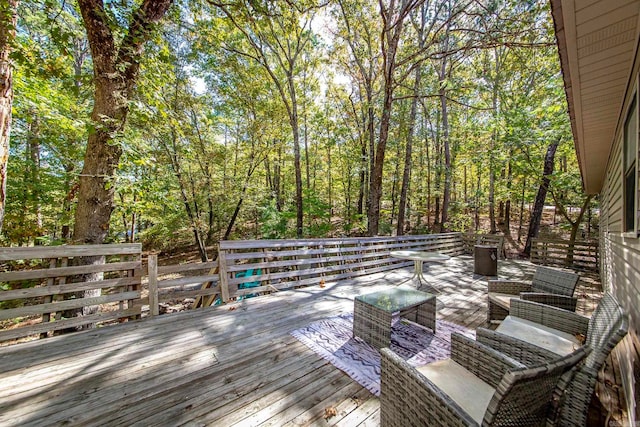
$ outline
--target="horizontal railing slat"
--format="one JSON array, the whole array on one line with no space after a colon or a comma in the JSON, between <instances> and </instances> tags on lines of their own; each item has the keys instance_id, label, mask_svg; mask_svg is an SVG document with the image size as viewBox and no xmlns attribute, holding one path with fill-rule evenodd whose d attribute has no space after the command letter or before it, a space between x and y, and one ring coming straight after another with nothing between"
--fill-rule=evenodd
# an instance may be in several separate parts
<instances>
[{"instance_id":1,"label":"horizontal railing slat","mask_svg":"<svg viewBox=\"0 0 640 427\"><path fill-rule=\"evenodd\" d=\"M127 300L132 300L140 297L140 291L130 291L95 297L80 298L36 305L2 310L0 310L0 320L4 320L47 313L62 311L96 305Z\"/></svg>"},{"instance_id":2,"label":"horizontal railing slat","mask_svg":"<svg viewBox=\"0 0 640 427\"><path fill-rule=\"evenodd\" d=\"M551 239L538 239L533 239L530 259L532 263L546 265L565 267L588 271L599 271L599 247L597 241L578 241L571 243L565 240ZM569 252L573 254L569 258Z\"/></svg>"},{"instance_id":3,"label":"horizontal railing slat","mask_svg":"<svg viewBox=\"0 0 640 427\"><path fill-rule=\"evenodd\" d=\"M141 268L141 261L131 261L127 262L119 262L100 264L77 266L40 269L8 272L0 272L0 282L6 282L22 280L29 280L70 276L94 273L119 271L126 270L133 270Z\"/></svg>"},{"instance_id":4,"label":"horizontal railing slat","mask_svg":"<svg viewBox=\"0 0 640 427\"><path fill-rule=\"evenodd\" d=\"M164 288L189 285L202 284L219 280L219 276L217 274L215 275L189 276L175 279L158 280L158 288Z\"/></svg>"},{"instance_id":5,"label":"horizontal railing slat","mask_svg":"<svg viewBox=\"0 0 640 427\"><path fill-rule=\"evenodd\" d=\"M177 273L205 269L215 269L218 265L217 259L216 261L203 262L193 263L186 263L174 265L160 266L158 268L158 274L161 275Z\"/></svg>"},{"instance_id":6,"label":"horizontal railing slat","mask_svg":"<svg viewBox=\"0 0 640 427\"><path fill-rule=\"evenodd\" d=\"M103 312L91 315L67 319L59 320L54 322L42 323L8 330L0 331L0 341L15 339L45 332L71 328L75 328L89 324L110 321L133 316L140 315L142 308L138 306L123 310Z\"/></svg>"},{"instance_id":7,"label":"horizontal railing slat","mask_svg":"<svg viewBox=\"0 0 640 427\"><path fill-rule=\"evenodd\" d=\"M57 295L74 292L112 287L139 285L142 279L139 277L127 277L115 279L111 279L93 282L83 282L60 285L45 286L12 290L0 292L0 301L5 301L24 298L33 298L37 297Z\"/></svg>"},{"instance_id":8,"label":"horizontal railing slat","mask_svg":"<svg viewBox=\"0 0 640 427\"><path fill-rule=\"evenodd\" d=\"M113 244L91 245L71 245L49 246L27 247L8 247L0 248L0 261L11 261L27 259L40 259L72 257L91 256L125 255L140 254L143 246L139 243L132 244Z\"/></svg>"},{"instance_id":9,"label":"horizontal railing slat","mask_svg":"<svg viewBox=\"0 0 640 427\"><path fill-rule=\"evenodd\" d=\"M159 301L167 301L177 299L194 298L198 296L205 296L214 295L219 293L219 287L216 286L211 288L192 290L178 291L174 291L166 293L159 293Z\"/></svg>"}]
</instances>

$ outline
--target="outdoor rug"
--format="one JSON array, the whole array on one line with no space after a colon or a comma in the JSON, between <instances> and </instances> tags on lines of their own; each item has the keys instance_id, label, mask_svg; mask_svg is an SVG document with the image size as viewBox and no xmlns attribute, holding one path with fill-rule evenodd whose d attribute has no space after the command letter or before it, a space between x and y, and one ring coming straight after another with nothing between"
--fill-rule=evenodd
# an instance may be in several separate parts
<instances>
[{"instance_id":1,"label":"outdoor rug","mask_svg":"<svg viewBox=\"0 0 640 427\"><path fill-rule=\"evenodd\" d=\"M373 394L380 395L380 352L361 339L352 337L353 314L348 313L314 322L303 328L290 332L293 336L306 345L319 355L343 371ZM413 366L421 366L431 362L448 358L450 354L450 336L452 332L458 332L475 339L475 331L466 328L443 320L437 320L436 335L429 329L404 320L398 320L392 327L391 344L389 348Z\"/></svg>"}]
</instances>

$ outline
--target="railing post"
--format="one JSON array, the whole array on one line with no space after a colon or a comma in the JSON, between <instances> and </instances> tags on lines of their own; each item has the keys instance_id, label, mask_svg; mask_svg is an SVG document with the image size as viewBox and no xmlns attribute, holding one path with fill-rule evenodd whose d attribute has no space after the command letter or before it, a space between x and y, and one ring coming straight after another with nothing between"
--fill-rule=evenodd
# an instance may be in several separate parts
<instances>
[{"instance_id":1,"label":"railing post","mask_svg":"<svg viewBox=\"0 0 640 427\"><path fill-rule=\"evenodd\" d=\"M148 272L149 294L149 301L150 315L155 316L159 315L159 309L158 286L158 275L157 271L158 263L158 259L157 254L150 254L148 257Z\"/></svg>"},{"instance_id":2,"label":"railing post","mask_svg":"<svg viewBox=\"0 0 640 427\"><path fill-rule=\"evenodd\" d=\"M219 274L219 278L221 297L222 301L226 303L230 299L228 279L229 279L227 270L226 255L226 251L219 248L218 256Z\"/></svg>"}]
</instances>

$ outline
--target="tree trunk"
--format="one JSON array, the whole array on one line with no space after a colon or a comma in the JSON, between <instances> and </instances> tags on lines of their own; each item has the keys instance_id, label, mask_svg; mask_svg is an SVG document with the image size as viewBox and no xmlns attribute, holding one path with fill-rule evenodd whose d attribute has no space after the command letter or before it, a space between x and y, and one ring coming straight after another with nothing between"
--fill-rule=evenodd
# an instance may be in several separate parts
<instances>
[{"instance_id":1,"label":"tree trunk","mask_svg":"<svg viewBox=\"0 0 640 427\"><path fill-rule=\"evenodd\" d=\"M296 193L295 197L296 201L296 234L297 238L301 238L303 235L303 204L302 185L301 164L300 141L299 129L296 94L295 86L292 74L289 74L287 78L289 94L291 100L290 117L289 116L293 134L294 154L295 181Z\"/></svg>"},{"instance_id":2,"label":"tree trunk","mask_svg":"<svg viewBox=\"0 0 640 427\"><path fill-rule=\"evenodd\" d=\"M75 196L78 187L72 184L72 173L75 169L75 165L71 163L64 164L65 171L64 180L64 185L65 197L62 203L62 233L61 235L62 239L66 241L71 238L71 229L70 225L72 218L72 202Z\"/></svg>"},{"instance_id":3,"label":"tree trunk","mask_svg":"<svg viewBox=\"0 0 640 427\"><path fill-rule=\"evenodd\" d=\"M228 240L230 236L238 216L244 200L245 195L247 190L252 176L257 167L258 163L255 159L254 152L251 156L251 161L247 169L247 172L240 195L239 199L229 222L224 235L223 240Z\"/></svg>"},{"instance_id":4,"label":"tree trunk","mask_svg":"<svg viewBox=\"0 0 640 427\"><path fill-rule=\"evenodd\" d=\"M361 162L359 176L358 203L357 201L357 214L361 215L365 212L364 208L365 193L367 182L367 152L366 147L363 143L361 150Z\"/></svg>"},{"instance_id":5,"label":"tree trunk","mask_svg":"<svg viewBox=\"0 0 640 427\"><path fill-rule=\"evenodd\" d=\"M31 213L35 219L36 232L39 236L42 230L42 215L40 201L41 201L40 186L40 170L41 164L40 160L41 156L40 149L40 118L34 110L33 115L29 124L29 130L27 138L29 158L28 159L28 173L29 179L26 185L28 190L28 196Z\"/></svg>"},{"instance_id":6,"label":"tree trunk","mask_svg":"<svg viewBox=\"0 0 640 427\"><path fill-rule=\"evenodd\" d=\"M382 194L382 188L383 168L389 132L395 85L394 76L396 68L396 55L398 46L403 29L405 13L404 9L397 13L396 19L392 19L397 11L389 10L381 6L381 13L385 27L382 32L382 50L384 79L383 84L383 95L382 112L380 122L378 141L375 152L375 156L371 179L370 198L371 203L369 207L368 218L368 236L375 236L379 234L380 205ZM408 6L405 1L399 6L403 9Z\"/></svg>"},{"instance_id":7,"label":"tree trunk","mask_svg":"<svg viewBox=\"0 0 640 427\"><path fill-rule=\"evenodd\" d=\"M555 155L559 142L559 140L550 144L545 157L542 180L536 197L527 235L527 239L523 253L524 256L530 256L532 241L538 234L547 192L549 187L550 179L553 172Z\"/></svg>"},{"instance_id":8,"label":"tree trunk","mask_svg":"<svg viewBox=\"0 0 640 427\"><path fill-rule=\"evenodd\" d=\"M115 183L114 178L122 151L114 136L121 135L127 118L129 101L138 76L140 60L144 44L151 36L153 25L163 17L171 4L171 0L144 0L133 13L129 27L125 32L119 48L116 47L116 41L111 28L112 22L105 11L102 0L77 0L86 30L93 61L94 81L94 103L91 119L93 128L89 135L84 158L84 165L80 175L73 241L80 244L102 244L108 232L110 219L114 206ZM81 257L73 260L79 264L92 264L104 262L103 257ZM87 315L97 312L96 306L82 308L82 315ZM101 289L84 291L84 297L99 296ZM101 275L89 275L83 278L86 281L100 280Z\"/></svg>"},{"instance_id":9,"label":"tree trunk","mask_svg":"<svg viewBox=\"0 0 640 427\"><path fill-rule=\"evenodd\" d=\"M398 190L399 174L401 149L401 145L397 143L396 148L396 154L395 159L396 159L392 182L392 187L391 198L392 204L389 223L390 223L391 227L393 226L394 218L398 201Z\"/></svg>"},{"instance_id":10,"label":"tree trunk","mask_svg":"<svg viewBox=\"0 0 640 427\"><path fill-rule=\"evenodd\" d=\"M160 141L168 157L177 182L179 186L181 196L184 208L191 225L192 231L194 235L194 241L198 249L202 262L208 261L205 244L198 227L198 221L197 206L194 201L195 208L192 208L187 192L187 187L184 180L180 161L180 157L177 144L177 135L175 130L172 126L171 131L171 147L161 139Z\"/></svg>"},{"instance_id":11,"label":"tree trunk","mask_svg":"<svg viewBox=\"0 0 640 427\"><path fill-rule=\"evenodd\" d=\"M393 99L393 93L392 82L385 83L384 94L383 110L381 118L379 140L375 152L375 159L371 179L370 198L371 202L369 207L368 220L368 232L369 236L375 236L379 234L380 205L382 193L382 187L383 167L388 137Z\"/></svg>"},{"instance_id":12,"label":"tree trunk","mask_svg":"<svg viewBox=\"0 0 640 427\"><path fill-rule=\"evenodd\" d=\"M510 227L511 205L511 191L513 175L512 170L511 164L511 160L508 161L507 186L507 191L508 197L505 203L504 222L505 234L510 234ZM510 160L512 156L512 151L510 149Z\"/></svg>"},{"instance_id":13,"label":"tree trunk","mask_svg":"<svg viewBox=\"0 0 640 427\"><path fill-rule=\"evenodd\" d=\"M329 143L327 146L327 167L328 189L328 197L330 221L333 216L334 212L333 205L333 190L332 167L332 163L331 146Z\"/></svg>"},{"instance_id":14,"label":"tree trunk","mask_svg":"<svg viewBox=\"0 0 640 427\"><path fill-rule=\"evenodd\" d=\"M366 210L368 216L371 211L372 201L372 189L374 185L373 178L373 173L375 166L375 121L373 102L373 95L368 89L367 94L368 109L367 114L367 131L369 152L368 157L369 160L368 165L368 186L366 198ZM366 150L363 146L363 156L366 156ZM362 159L366 163L366 157ZM368 221L368 229L369 227L369 219Z\"/></svg>"},{"instance_id":15,"label":"tree trunk","mask_svg":"<svg viewBox=\"0 0 640 427\"><path fill-rule=\"evenodd\" d=\"M571 230L568 249L566 262L567 266L572 266L574 259L575 243L579 229L585 214L589 209L590 203L594 195L588 195L585 199L581 207L581 209L577 218L575 221L571 221ZM568 219L568 214L565 213Z\"/></svg>"},{"instance_id":16,"label":"tree trunk","mask_svg":"<svg viewBox=\"0 0 640 427\"><path fill-rule=\"evenodd\" d=\"M404 235L405 221L405 213L407 202L407 195L409 188L411 176L412 160L412 147L417 111L417 107L421 76L421 68L419 65L415 71L415 78L413 90L414 97L412 98L411 103L405 151L405 163L398 212L398 219L396 233L399 236Z\"/></svg>"},{"instance_id":17,"label":"tree trunk","mask_svg":"<svg viewBox=\"0 0 640 427\"><path fill-rule=\"evenodd\" d=\"M443 134L442 141L442 145L444 153L444 186L441 219L441 231L446 231L448 224L448 214L451 195L451 161L449 136L448 110L446 89L447 67L447 55L443 56L441 66L439 72L439 93L441 109L442 127ZM449 32L450 20L447 19L446 34L445 32L443 51L447 53L449 42ZM451 15L451 10L449 7L449 19Z\"/></svg>"},{"instance_id":18,"label":"tree trunk","mask_svg":"<svg viewBox=\"0 0 640 427\"><path fill-rule=\"evenodd\" d=\"M109 222L113 207L115 188L114 176L122 151L120 145L113 142L114 137L123 131L128 112L128 103L138 76L140 59L144 44L151 34L153 25L163 17L171 4L171 0L144 0L133 13L130 25L118 49L101 0L79 0L78 3L87 33L93 61L95 90L94 95L94 105L91 118L94 129L89 134L80 181L75 219L74 241L78 243L100 244L105 240L109 227Z\"/></svg>"},{"instance_id":19,"label":"tree trunk","mask_svg":"<svg viewBox=\"0 0 640 427\"><path fill-rule=\"evenodd\" d=\"M127 214L125 210L123 210L121 214L121 219L123 223L123 228L125 231L125 242L129 244L129 236L127 232L129 228L128 218ZM125 200L124 195L123 193L119 193L118 195L120 199L120 203L123 207L125 204Z\"/></svg>"},{"instance_id":20,"label":"tree trunk","mask_svg":"<svg viewBox=\"0 0 640 427\"><path fill-rule=\"evenodd\" d=\"M477 180L476 187L475 206L474 213L475 231L477 232L480 227L480 217L479 213L480 207L480 197L481 177L481 173L480 175L481 170L479 165L476 166Z\"/></svg>"},{"instance_id":21,"label":"tree trunk","mask_svg":"<svg viewBox=\"0 0 640 427\"><path fill-rule=\"evenodd\" d=\"M435 170L434 178L435 182L434 184L435 188L434 205L434 215L433 226L435 231L439 232L441 228L440 223L441 216L440 205L440 196L442 185L442 156L441 133L441 110L437 110L436 117L436 131L434 149L434 157L433 161Z\"/></svg>"},{"instance_id":22,"label":"tree trunk","mask_svg":"<svg viewBox=\"0 0 640 427\"><path fill-rule=\"evenodd\" d=\"M11 63L10 56L12 49L12 43L15 37L15 29L17 21L17 0L3 0L0 4L0 231L2 231L3 222L5 213L7 168L9 155L10 134L12 117L13 91L13 67Z\"/></svg>"},{"instance_id":23,"label":"tree trunk","mask_svg":"<svg viewBox=\"0 0 640 427\"><path fill-rule=\"evenodd\" d=\"M494 155L490 154L489 166L489 192L488 196L489 204L490 233L495 234L497 230L496 227L495 202L495 174L493 170L493 156ZM492 146L490 149L492 153L494 146Z\"/></svg>"},{"instance_id":24,"label":"tree trunk","mask_svg":"<svg viewBox=\"0 0 640 427\"><path fill-rule=\"evenodd\" d=\"M306 179L306 189L310 191L311 185L310 162L308 136L307 105L306 97L304 92L307 87L306 70L306 66L303 70L302 82L303 92L303 98L302 107L304 134L303 140L304 144L305 167ZM315 174L315 167L314 172Z\"/></svg>"},{"instance_id":25,"label":"tree trunk","mask_svg":"<svg viewBox=\"0 0 640 427\"><path fill-rule=\"evenodd\" d=\"M446 231L447 227L448 215L451 193L451 177L452 173L451 168L451 160L449 138L449 130L448 115L446 93L445 89L440 89L440 97L442 112L443 140L442 140L444 155L444 186L442 208L441 231Z\"/></svg>"},{"instance_id":26,"label":"tree trunk","mask_svg":"<svg viewBox=\"0 0 640 427\"><path fill-rule=\"evenodd\" d=\"M518 237L518 242L521 242L522 231L524 215L525 194L526 186L526 177L524 177L523 180L521 199L520 210L519 218Z\"/></svg>"}]
</instances>

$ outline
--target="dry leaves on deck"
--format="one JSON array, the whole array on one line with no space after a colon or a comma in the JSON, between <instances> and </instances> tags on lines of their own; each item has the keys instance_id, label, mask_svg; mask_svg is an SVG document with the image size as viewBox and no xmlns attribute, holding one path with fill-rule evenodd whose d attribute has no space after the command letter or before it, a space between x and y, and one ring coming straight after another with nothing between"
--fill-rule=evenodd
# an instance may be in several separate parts
<instances>
[{"instance_id":1,"label":"dry leaves on deck","mask_svg":"<svg viewBox=\"0 0 640 427\"><path fill-rule=\"evenodd\" d=\"M319 283L320 288L324 288L325 287L325 283L324 279L321 279Z\"/></svg>"},{"instance_id":2,"label":"dry leaves on deck","mask_svg":"<svg viewBox=\"0 0 640 427\"><path fill-rule=\"evenodd\" d=\"M325 420L338 415L337 409L334 407L326 407L324 411L324 418Z\"/></svg>"}]
</instances>

